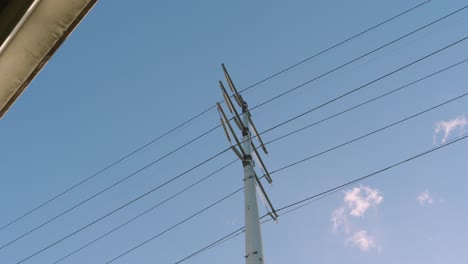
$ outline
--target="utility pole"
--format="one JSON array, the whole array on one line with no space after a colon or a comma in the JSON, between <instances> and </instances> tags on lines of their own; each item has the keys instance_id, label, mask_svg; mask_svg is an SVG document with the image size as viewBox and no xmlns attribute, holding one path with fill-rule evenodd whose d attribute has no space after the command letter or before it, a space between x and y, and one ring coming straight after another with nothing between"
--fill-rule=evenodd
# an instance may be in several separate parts
<instances>
[{"instance_id":1,"label":"utility pole","mask_svg":"<svg viewBox=\"0 0 468 264\"><path fill-rule=\"evenodd\" d=\"M224 100L233 117L234 122L242 132L242 142L240 142L233 129L224 111L219 103L217 103L218 111L220 115L221 123L228 139L231 144L231 148L241 161L244 169L244 188L245 222L245 254L246 264L264 264L263 247L257 198L257 186L259 194L265 198L268 214L276 221L278 216L269 199L255 171L255 163L253 160L253 152L261 167L265 178L271 184L272 180L252 140L251 127L264 152L268 154L265 146L259 134L252 121L251 115L248 109L248 105L243 99L236 89L228 72L223 63L222 65L223 71L227 82L232 92L237 105L242 109L242 120L239 114L225 88L221 80L219 83L223 94ZM234 139L236 144L232 146L231 135Z\"/></svg>"},{"instance_id":2,"label":"utility pole","mask_svg":"<svg viewBox=\"0 0 468 264\"><path fill-rule=\"evenodd\" d=\"M262 264L264 259L263 254L263 248L259 217L258 206L257 202L254 169L254 165L251 153L251 134L249 130L247 105L244 101L243 110L243 118L244 130L242 131L243 137L243 146L245 153L242 161L244 168L244 179L245 211L245 252L246 264Z\"/></svg>"}]
</instances>

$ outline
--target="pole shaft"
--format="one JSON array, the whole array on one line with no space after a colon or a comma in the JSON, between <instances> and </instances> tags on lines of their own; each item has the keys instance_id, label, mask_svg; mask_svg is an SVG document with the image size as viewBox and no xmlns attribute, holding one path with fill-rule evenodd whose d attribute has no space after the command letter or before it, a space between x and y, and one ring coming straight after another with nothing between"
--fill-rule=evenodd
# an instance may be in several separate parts
<instances>
[{"instance_id":1,"label":"pole shaft","mask_svg":"<svg viewBox=\"0 0 468 264\"><path fill-rule=\"evenodd\" d=\"M245 206L245 252L246 264L263 264L263 248L261 234L259 215L256 191L254 171L254 164L252 158L252 153L251 134L249 130L249 119L246 102L244 103L243 110L243 121L244 125L243 136L243 148L245 152L245 155L243 159L244 173L244 184Z\"/></svg>"}]
</instances>

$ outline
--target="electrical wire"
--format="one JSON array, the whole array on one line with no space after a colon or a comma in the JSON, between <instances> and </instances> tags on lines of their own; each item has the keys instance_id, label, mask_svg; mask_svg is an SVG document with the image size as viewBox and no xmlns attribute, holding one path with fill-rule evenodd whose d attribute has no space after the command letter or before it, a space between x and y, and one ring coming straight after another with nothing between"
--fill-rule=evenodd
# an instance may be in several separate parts
<instances>
[{"instance_id":1,"label":"electrical wire","mask_svg":"<svg viewBox=\"0 0 468 264\"><path fill-rule=\"evenodd\" d=\"M451 65L447 67L425 76L421 78L409 83L392 90L354 106L332 115L315 122L308 125L295 130L282 136L276 138L265 143L267 145L274 142L290 136L297 133L337 117L351 111L368 104L372 102L376 101L396 92L402 91L402 90L420 82L426 80L439 74L447 71L465 63L468 62L468 58L464 60L459 62ZM264 131L260 134L266 133L268 131Z\"/></svg>"},{"instance_id":2,"label":"electrical wire","mask_svg":"<svg viewBox=\"0 0 468 264\"><path fill-rule=\"evenodd\" d=\"M228 241L244 233L245 233L245 226L241 228L240 227L237 231L236 229L236 233L232 233L226 236L219 240L218 241L217 243L213 243L198 251L189 256L191 257L203 253L203 252L215 247ZM260 224L263 224L271 221L272 219L273 218L268 218L268 219L261 221ZM266 214L259 218L261 220L266 217L270 215L268 214ZM185 258L185 259L181 260L175 264L185 261L183 260L188 259L188 257Z\"/></svg>"},{"instance_id":3,"label":"electrical wire","mask_svg":"<svg viewBox=\"0 0 468 264\"><path fill-rule=\"evenodd\" d=\"M244 189L240 188L228 195L220 199L214 203L208 206L194 214L181 221L176 224L152 237L137 245L128 250L114 258L104 263L108 264L122 257L136 249L144 245L158 237L166 233L180 225L199 215L204 212L216 205L220 203L238 193Z\"/></svg>"},{"instance_id":4,"label":"electrical wire","mask_svg":"<svg viewBox=\"0 0 468 264\"><path fill-rule=\"evenodd\" d=\"M346 63L339 66L316 77L291 89L288 90L259 104L250 110L253 110L273 101L288 94L313 82L328 75L353 63L357 61L389 46L399 41L420 31L446 19L468 8L468 5L467 5L450 13L419 28L379 47L356 58L351 60Z\"/></svg>"},{"instance_id":5,"label":"electrical wire","mask_svg":"<svg viewBox=\"0 0 468 264\"><path fill-rule=\"evenodd\" d=\"M282 207L276 210L276 212L280 212L286 209L296 206L314 199L323 199L319 196L327 196L342 189L376 175L413 160L428 154L444 147L452 144L468 137L468 134L467 134L458 138L433 148L394 164L372 173L320 193ZM273 174L292 167L311 159L324 154L341 147L379 132L423 114L460 99L468 95L468 92L444 102L420 112L386 126L344 143L319 153L290 164L273 171L269 174ZM227 235L185 258L175 263L180 263L218 244L222 243L244 228L240 228ZM149 241L147 240L116 258L112 259L113 261L141 246ZM295 211L291 210L282 214L283 215ZM267 216L265 214L261 219ZM242 188L237 191L243 190ZM111 262L106 262L107 264Z\"/></svg>"},{"instance_id":6,"label":"electrical wire","mask_svg":"<svg viewBox=\"0 0 468 264\"><path fill-rule=\"evenodd\" d=\"M96 223L113 214L148 195L179 178L201 166L231 149L229 148L225 150L194 166L180 174L159 185L139 196L124 204L103 216L86 225L66 236L49 245L21 260L16 264L22 263L31 258L46 250L51 247L59 243L81 231Z\"/></svg>"},{"instance_id":7,"label":"electrical wire","mask_svg":"<svg viewBox=\"0 0 468 264\"><path fill-rule=\"evenodd\" d=\"M58 194L37 206L6 224L0 227L0 231L17 222L27 216L43 207L48 204L56 200L62 196L99 175L111 168L130 157L166 136L201 116L210 110L214 108L213 106L211 109L208 109L195 116L172 129L160 136L143 145L124 156L100 170L90 176L75 184ZM167 154L160 159L162 159L172 154L172 153ZM150 164L150 166L159 161L158 160ZM180 149L176 149L175 152Z\"/></svg>"},{"instance_id":8,"label":"electrical wire","mask_svg":"<svg viewBox=\"0 0 468 264\"><path fill-rule=\"evenodd\" d=\"M300 114L296 116L278 124L261 133L266 133L286 124L306 115L323 107L356 92L368 86L388 77L413 65L420 62L441 52L468 39L468 36L467 36L442 48L431 53L416 60L397 69L389 73L383 75L363 85L345 93L326 102L319 105Z\"/></svg>"},{"instance_id":9,"label":"electrical wire","mask_svg":"<svg viewBox=\"0 0 468 264\"><path fill-rule=\"evenodd\" d=\"M119 184L130 178L149 167L175 153L212 132L222 125L218 125L214 127L179 147L154 161L142 168L97 193L74 206L59 214L49 220L25 233L13 240L1 246L0 245L0 250L8 246L58 218L80 206ZM298 86L272 98L252 108L252 111L259 107L260 107L277 99L312 82L348 65L398 41L411 35L427 27L443 20L467 8L468 6L465 7L453 12L426 25L380 47L340 66ZM397 72L439 52L465 40L465 38L421 59L391 73L363 86L352 91L342 96L317 107L316 109L310 110L311 112L330 103L350 94L384 78ZM293 121L291 120L287 122ZM279 126L284 124L280 124ZM271 129L277 128L275 127Z\"/></svg>"},{"instance_id":10,"label":"electrical wire","mask_svg":"<svg viewBox=\"0 0 468 264\"><path fill-rule=\"evenodd\" d=\"M75 205L62 212L30 230L1 246L0 245L0 250L1 250L28 235L48 224L64 215L73 210L93 199L112 188L127 180L141 172L164 158L180 149L189 144L193 142L207 134L213 131L215 129L212 129L186 143L178 148L150 163L130 174L120 180L105 188ZM182 174L175 177L171 181L200 166L204 164L225 152L228 150L224 150L208 159L197 165L193 168Z\"/></svg>"},{"instance_id":11,"label":"electrical wire","mask_svg":"<svg viewBox=\"0 0 468 264\"><path fill-rule=\"evenodd\" d=\"M351 185L353 185L364 180L403 164L418 158L424 156L437 150L465 139L468 137L468 134L464 134L464 135L458 138L446 143L435 147L416 155L394 164L364 176L335 187L323 192L303 199L280 208L276 211L281 211L304 203L317 198L324 195L336 192Z\"/></svg>"},{"instance_id":12,"label":"electrical wire","mask_svg":"<svg viewBox=\"0 0 468 264\"><path fill-rule=\"evenodd\" d=\"M277 73L272 75L240 91L240 93L247 91L254 87L263 83L296 67L305 63L315 58L348 42L385 24L410 12L430 2L431 0L420 3L415 6L384 21L367 29L344 40L309 57L290 66L282 70Z\"/></svg>"},{"instance_id":13,"label":"electrical wire","mask_svg":"<svg viewBox=\"0 0 468 264\"><path fill-rule=\"evenodd\" d=\"M192 168L161 185L155 188L139 197L101 217L89 224L72 233L48 246L38 251L19 262L20 263L42 252L66 239L88 227L97 222L105 218L129 205L136 201L153 192L165 185L177 179L196 168L204 164L222 154L228 151L231 148L228 148L215 155ZM391 75L399 71L438 53L463 41L468 39L468 37L465 37L447 46L421 58L394 71L390 73L378 78L359 88L355 89L350 92L346 93L346 95L361 88ZM13 240L4 245L0 249L1 249L13 243L23 237L29 234L50 222L54 220L53 218L32 230ZM270 131L295 119L306 114L303 113L287 121L273 127L265 131L266 132ZM317 109L318 107L315 107L314 109L306 111L305 113L309 113L313 110ZM330 101L321 105L320 107L331 102ZM342 95L336 98L341 98L345 95ZM336 101L338 99L334 99L331 101Z\"/></svg>"},{"instance_id":14,"label":"electrical wire","mask_svg":"<svg viewBox=\"0 0 468 264\"><path fill-rule=\"evenodd\" d=\"M174 263L177 264L181 263L189 259L194 257L199 254L217 246L243 233L245 228L245 226L243 226L232 232L228 234L213 242L199 250L191 254L176 262Z\"/></svg>"},{"instance_id":15,"label":"electrical wire","mask_svg":"<svg viewBox=\"0 0 468 264\"><path fill-rule=\"evenodd\" d=\"M285 166L275 170L269 174L274 174L286 169L299 165L299 164L322 155L331 151L362 139L369 136L377 133L421 115L428 112L453 102L462 98L468 96L468 92L444 102L420 112L378 129L359 137L341 144L330 149L326 150ZM331 189L332 190L338 190L339 188L343 188L349 185L368 178L372 176L400 165L416 158L422 156L442 147L443 146L439 146L410 158L391 166L385 168L376 172ZM275 211L279 212L283 210L299 204L317 197L313 196L294 203L290 205L282 207ZM127 254L137 248L147 243L155 238L154 236L153 238L137 245L123 254L111 260L113 261ZM323 195L329 192L329 190L320 194ZM453 142L449 142L450 144L458 140L454 140ZM241 190L244 188L240 188L236 192ZM228 195L232 197L232 194ZM106 264L111 263L107 262ZM224 199L228 197L222 198Z\"/></svg>"},{"instance_id":16,"label":"electrical wire","mask_svg":"<svg viewBox=\"0 0 468 264\"><path fill-rule=\"evenodd\" d=\"M104 238L110 234L129 224L130 223L162 205L187 191L197 185L201 183L211 177L215 175L219 172L225 169L233 164L237 161L237 159L230 162L208 175L192 184L173 195L148 209L118 226L112 229L104 234L93 240L87 243L83 246L75 250L63 257L52 263L54 264L58 263L67 258L86 248L92 244Z\"/></svg>"},{"instance_id":17,"label":"electrical wire","mask_svg":"<svg viewBox=\"0 0 468 264\"><path fill-rule=\"evenodd\" d=\"M464 60L459 62L451 65L412 82L373 98L357 105L349 108L338 113L330 116L319 121L313 123L276 138L264 144L268 145L279 140L281 140L292 135L309 128L338 116L365 105L401 90L415 84L441 73L467 62L468 58ZM193 184L162 202L133 218L115 228L110 231L79 248L53 263L55 264L67 258L80 251L101 239L114 232L133 221L166 202L181 194L187 190L199 184L206 179L234 163L236 160L231 161L231 162ZM348 144L352 142L348 142Z\"/></svg>"},{"instance_id":18,"label":"electrical wire","mask_svg":"<svg viewBox=\"0 0 468 264\"><path fill-rule=\"evenodd\" d=\"M310 196L296 202L287 205L278 209L277 212L279 212L292 207L296 207L279 215L282 216L288 214L303 207L326 197L336 192L345 188L389 170L396 167L404 164L419 158L465 139L468 137L468 133L455 139L443 144L425 151L421 153L389 166L364 176L327 190L323 192ZM197 251L182 259L174 263L178 264L186 261L205 251L229 240L243 233L245 226L234 231Z\"/></svg>"},{"instance_id":19,"label":"electrical wire","mask_svg":"<svg viewBox=\"0 0 468 264\"><path fill-rule=\"evenodd\" d=\"M297 165L314 158L346 145L350 144L357 141L382 131L399 124L419 116L436 109L463 98L468 96L468 92L451 99L422 111L400 120L383 127L351 140L334 147L313 155L280 168L270 172L270 174L273 174Z\"/></svg>"},{"instance_id":20,"label":"electrical wire","mask_svg":"<svg viewBox=\"0 0 468 264\"><path fill-rule=\"evenodd\" d=\"M290 136L311 127L338 116L362 106L396 92L434 76L467 62L468 58L464 60L437 71L424 77L395 89L357 105L349 108L338 113L325 118L311 124L298 129L279 137L265 143L267 145ZM182 262L187 259L192 257L220 244L225 242L243 233L244 227L241 227L216 241L190 255L183 259L175 263L177 264ZM333 148L327 150L314 156L316 157L331 151L335 149L351 143L359 139L356 139L339 145ZM280 215L283 215L307 205L312 202L303 205L302 205L295 209L293 209ZM430 111L430 109L419 113L420 115L424 112ZM321 199L329 195L324 195ZM372 134L377 133L375 130ZM313 200L313 202L317 200Z\"/></svg>"},{"instance_id":21,"label":"electrical wire","mask_svg":"<svg viewBox=\"0 0 468 264\"><path fill-rule=\"evenodd\" d=\"M111 168L151 145L155 143L202 116L214 109L217 106L213 105L166 132L125 155L107 166L75 184L49 199L27 211L27 212L5 224L0 227L0 231L19 221L20 220L59 198L87 182ZM390 18L344 40L303 60L292 65L255 83L240 91L240 93L247 91L265 82L305 63L352 40L362 35L404 15L432 1L433 0L427 0Z\"/></svg>"}]
</instances>

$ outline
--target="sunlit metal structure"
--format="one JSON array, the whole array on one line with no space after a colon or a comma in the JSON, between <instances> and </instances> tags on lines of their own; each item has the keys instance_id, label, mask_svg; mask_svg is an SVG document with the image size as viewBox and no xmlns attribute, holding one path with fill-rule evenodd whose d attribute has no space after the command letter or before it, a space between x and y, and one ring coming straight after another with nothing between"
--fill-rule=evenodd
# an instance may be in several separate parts
<instances>
[{"instance_id":1,"label":"sunlit metal structure","mask_svg":"<svg viewBox=\"0 0 468 264\"><path fill-rule=\"evenodd\" d=\"M232 119L242 133L242 143L239 139L230 123L231 118L227 117L220 103L217 103L217 108L220 115L220 120L228 140L231 144L231 148L242 163L244 170L244 185L245 237L245 264L264 264L263 246L256 190L262 199L270 217L277 222L278 215L271 202L261 182L261 178L265 178L271 185L272 179L253 141L251 130L253 131L256 139L259 143L265 154L269 154L252 120L248 105L236 88L224 64L221 65L227 82L233 94L229 95L224 86L222 81L219 82L225 102L229 110L233 115ZM264 174L260 179L255 171L255 163L251 157L256 157L257 162ZM242 110L242 118L231 99L231 96ZM235 141L235 145L232 144L232 137Z\"/></svg>"},{"instance_id":2,"label":"sunlit metal structure","mask_svg":"<svg viewBox=\"0 0 468 264\"><path fill-rule=\"evenodd\" d=\"M0 0L0 119L7 111L49 60L60 46L97 2L97 0Z\"/></svg>"}]
</instances>

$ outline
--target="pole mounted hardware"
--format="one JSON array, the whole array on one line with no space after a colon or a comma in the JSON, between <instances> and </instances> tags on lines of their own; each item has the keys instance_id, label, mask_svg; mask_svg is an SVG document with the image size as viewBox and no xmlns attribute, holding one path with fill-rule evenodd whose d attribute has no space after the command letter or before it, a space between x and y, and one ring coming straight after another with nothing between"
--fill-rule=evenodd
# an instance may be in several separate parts
<instances>
[{"instance_id":1,"label":"pole mounted hardware","mask_svg":"<svg viewBox=\"0 0 468 264\"><path fill-rule=\"evenodd\" d=\"M251 139L256 138L265 154L269 155L261 136L254 124L247 104L236 88L224 64L222 64L222 69L228 85L233 95L229 95L222 81L218 82L223 95L224 100L233 118L228 118L220 103L217 103L217 108L224 131L233 151L242 162L244 169L244 185L245 229L245 252L246 264L264 264L263 249L256 190L267 208L268 214L277 222L278 215L271 202L261 182L262 178L266 179L268 183L272 184L272 179L258 151L258 149ZM230 122L232 119L242 134L242 141L240 141ZM263 174L260 178L255 171L254 157ZM241 108L242 112L238 111L231 98L236 102L237 106ZM252 137L251 129L255 136ZM232 139L234 139L234 145Z\"/></svg>"}]
</instances>

